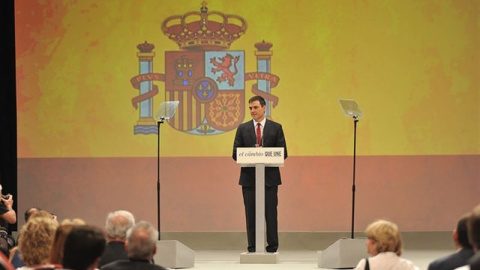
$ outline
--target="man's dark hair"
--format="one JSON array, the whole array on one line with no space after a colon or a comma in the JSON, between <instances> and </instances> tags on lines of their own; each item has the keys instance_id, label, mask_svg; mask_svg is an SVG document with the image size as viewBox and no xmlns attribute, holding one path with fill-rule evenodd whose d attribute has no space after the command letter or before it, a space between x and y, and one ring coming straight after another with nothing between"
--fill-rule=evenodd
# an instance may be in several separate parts
<instances>
[{"instance_id":1,"label":"man's dark hair","mask_svg":"<svg viewBox=\"0 0 480 270\"><path fill-rule=\"evenodd\" d=\"M29 208L25 211L24 216L25 223L27 222L29 218L34 212L41 211L42 209L34 207L30 207L32 208Z\"/></svg>"},{"instance_id":2,"label":"man's dark hair","mask_svg":"<svg viewBox=\"0 0 480 270\"><path fill-rule=\"evenodd\" d=\"M68 235L66 240L64 249L63 266L66 269L83 270L87 269L95 260L101 256L105 249L106 245L106 239L102 229L95 226L87 225L82 225L80 226L75 226Z\"/></svg>"},{"instance_id":3,"label":"man's dark hair","mask_svg":"<svg viewBox=\"0 0 480 270\"><path fill-rule=\"evenodd\" d=\"M467 224L469 219L469 215L467 214L463 216L462 217L459 221L458 221L456 230L457 232L457 237L459 245L463 247L463 248L467 248L471 249L473 247L472 246L469 241L468 236L468 231Z\"/></svg>"},{"instance_id":4,"label":"man's dark hair","mask_svg":"<svg viewBox=\"0 0 480 270\"><path fill-rule=\"evenodd\" d=\"M266 104L266 102L264 98L260 96L253 96L253 97L249 99L249 103L251 103L255 101L260 101L258 102L262 105L260 106L265 106Z\"/></svg>"}]
</instances>

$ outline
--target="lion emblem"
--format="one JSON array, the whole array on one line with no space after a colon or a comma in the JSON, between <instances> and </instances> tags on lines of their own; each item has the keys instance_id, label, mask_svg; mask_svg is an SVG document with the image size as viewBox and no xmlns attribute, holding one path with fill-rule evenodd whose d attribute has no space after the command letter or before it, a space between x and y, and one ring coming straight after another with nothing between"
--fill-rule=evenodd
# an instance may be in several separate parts
<instances>
[{"instance_id":1,"label":"lion emblem","mask_svg":"<svg viewBox=\"0 0 480 270\"><path fill-rule=\"evenodd\" d=\"M236 65L239 60L239 56L234 57L230 54L226 53L225 57L219 57L220 62L216 61L216 57L211 58L210 61L215 67L211 70L213 74L216 74L216 72L222 72L221 77L220 75L217 79L218 82L223 82L228 81L229 86L233 86L235 81L234 77L238 72L237 67ZM234 70L233 72L230 70L232 66L233 65Z\"/></svg>"}]
</instances>

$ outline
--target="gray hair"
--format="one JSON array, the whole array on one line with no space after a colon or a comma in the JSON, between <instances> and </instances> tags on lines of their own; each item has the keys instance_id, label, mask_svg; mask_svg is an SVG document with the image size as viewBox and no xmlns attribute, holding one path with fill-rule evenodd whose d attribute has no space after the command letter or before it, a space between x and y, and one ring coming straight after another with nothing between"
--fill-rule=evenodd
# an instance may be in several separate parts
<instances>
[{"instance_id":1,"label":"gray hair","mask_svg":"<svg viewBox=\"0 0 480 270\"><path fill-rule=\"evenodd\" d=\"M127 231L127 253L129 258L138 259L150 259L154 252L158 238L159 233L149 222L142 221Z\"/></svg>"},{"instance_id":2,"label":"gray hair","mask_svg":"<svg viewBox=\"0 0 480 270\"><path fill-rule=\"evenodd\" d=\"M106 229L107 237L112 238L126 239L126 235L127 231L135 225L135 219L132 213L124 210L120 210L109 213L106 220L106 224L105 229Z\"/></svg>"}]
</instances>

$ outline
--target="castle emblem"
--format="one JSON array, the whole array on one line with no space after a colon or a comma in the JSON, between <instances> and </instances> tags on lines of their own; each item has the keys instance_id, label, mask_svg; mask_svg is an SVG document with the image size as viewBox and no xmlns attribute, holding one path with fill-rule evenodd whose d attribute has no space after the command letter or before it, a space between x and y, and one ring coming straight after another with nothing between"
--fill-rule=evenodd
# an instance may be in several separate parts
<instances>
[{"instance_id":1,"label":"castle emblem","mask_svg":"<svg viewBox=\"0 0 480 270\"><path fill-rule=\"evenodd\" d=\"M162 31L168 38L176 43L180 51L165 51L165 74L153 72L153 61L155 56L154 45L146 42L137 45L140 73L131 79L132 85L139 94L132 98L132 106L139 111L139 119L134 127L134 134L158 134L157 124L153 116L154 112L153 99L159 92L156 82L161 81L165 83L165 101L179 101L176 116L166 122L176 130L195 135L211 135L220 134L234 129L245 120L245 82L249 80L257 81L250 87L253 94L263 96L267 101L266 116L271 117L272 109L278 104L278 97L272 94L271 90L278 84L279 77L270 73L271 51L272 44L263 41L256 44L257 72L245 73L245 52L241 50L229 50L232 43L245 34L247 27L245 19L239 16L215 11L209 12L204 1L199 12L194 11L168 17L162 23Z\"/></svg>"}]
</instances>

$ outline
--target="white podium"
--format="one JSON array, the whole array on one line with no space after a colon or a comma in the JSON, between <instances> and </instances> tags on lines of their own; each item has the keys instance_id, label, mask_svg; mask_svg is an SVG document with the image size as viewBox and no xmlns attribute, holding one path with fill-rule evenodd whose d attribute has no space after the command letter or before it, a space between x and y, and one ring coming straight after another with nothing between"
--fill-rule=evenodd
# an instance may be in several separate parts
<instances>
[{"instance_id":1,"label":"white podium","mask_svg":"<svg viewBox=\"0 0 480 270\"><path fill-rule=\"evenodd\" d=\"M275 264L279 262L278 257L278 252L272 253L266 253L265 250L265 167L283 167L284 163L284 147L254 147L252 148L237 148L237 163L241 165L241 167L255 167L255 184L256 192L255 196L256 200L255 227L256 230L255 239L256 252L245 252L240 255L240 264Z\"/></svg>"}]
</instances>

